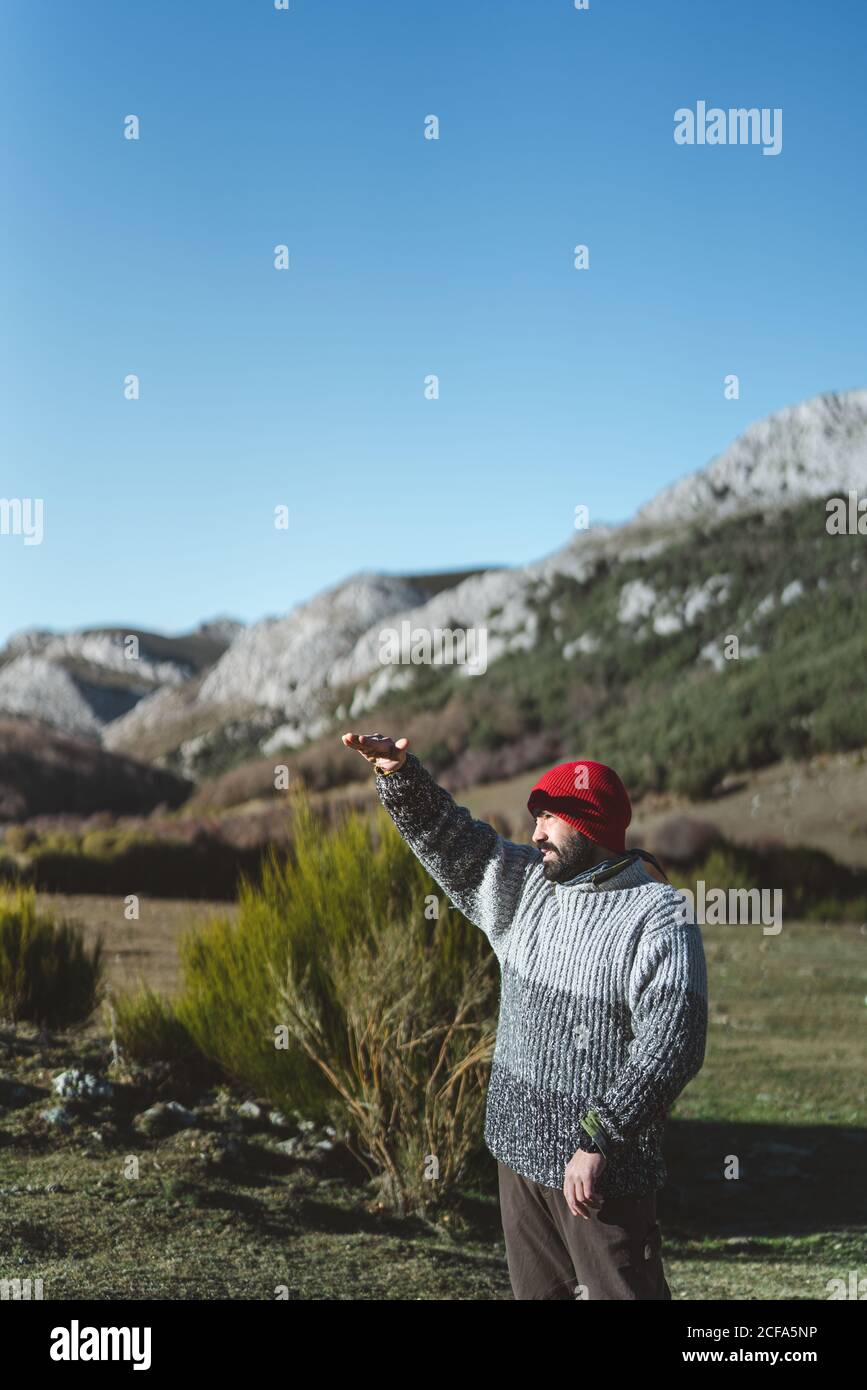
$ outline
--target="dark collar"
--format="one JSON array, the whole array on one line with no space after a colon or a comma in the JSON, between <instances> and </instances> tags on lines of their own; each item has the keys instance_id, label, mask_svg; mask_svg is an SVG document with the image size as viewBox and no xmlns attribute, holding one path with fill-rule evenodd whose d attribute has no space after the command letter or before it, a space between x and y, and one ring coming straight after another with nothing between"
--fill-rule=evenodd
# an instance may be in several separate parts
<instances>
[{"instance_id":1,"label":"dark collar","mask_svg":"<svg viewBox=\"0 0 867 1390\"><path fill-rule=\"evenodd\" d=\"M651 862L667 878L664 871L655 856L644 850L635 848L622 855L608 858L582 871L563 886L569 886L582 882L589 881L594 889L620 873L641 859Z\"/></svg>"}]
</instances>

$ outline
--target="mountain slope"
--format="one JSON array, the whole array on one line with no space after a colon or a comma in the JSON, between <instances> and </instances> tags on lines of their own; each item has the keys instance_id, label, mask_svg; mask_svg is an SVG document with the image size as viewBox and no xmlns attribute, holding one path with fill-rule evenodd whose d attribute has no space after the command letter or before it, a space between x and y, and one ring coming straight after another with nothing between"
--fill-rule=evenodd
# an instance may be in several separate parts
<instances>
[{"instance_id":1,"label":"mountain slope","mask_svg":"<svg viewBox=\"0 0 867 1390\"><path fill-rule=\"evenodd\" d=\"M843 655L845 611L857 644L863 588L858 568L862 538L829 537L824 529L824 498L867 487L867 390L815 397L754 424L708 467L668 487L623 526L596 526L531 566L423 576L355 575L277 617L242 628L224 619L177 640L143 633L138 662L125 660L120 629L68 634L19 633L0 654L0 710L40 718L77 735L169 766L198 780L253 760L308 747L343 721L394 708L435 720L443 707L476 711L463 740L474 747L477 772L489 755L530 757L529 740L552 737L558 710L534 688L542 671L549 688L576 700L583 717L601 718L599 700L619 703L624 724L636 708L649 718L640 677L672 718L683 719L672 683L723 676L729 670L724 638L739 634L741 672L779 640L787 649L783 667L792 674L795 648L787 614L796 609L810 637L827 626L823 608L840 616L838 660L859 660L861 649ZM484 633L486 673L380 661L385 630L406 624L425 633L455 629ZM432 748L443 769L459 758L460 739L453 729L451 752L442 737ZM751 682L743 675L728 685L746 692ZM755 554L763 554L765 570L755 570ZM817 648L812 671L826 660ZM804 688L816 686L808 670Z\"/></svg>"},{"instance_id":2,"label":"mountain slope","mask_svg":"<svg viewBox=\"0 0 867 1390\"><path fill-rule=\"evenodd\" d=\"M864 488L867 481L867 389L825 394L778 412L750 426L730 447L703 469L675 483L637 511L634 521L640 525L657 525L728 516L737 512L771 506L787 506L809 497L826 498L835 493Z\"/></svg>"},{"instance_id":3,"label":"mountain slope","mask_svg":"<svg viewBox=\"0 0 867 1390\"><path fill-rule=\"evenodd\" d=\"M109 752L96 745L56 732L34 721L0 719L0 821L19 821L41 814L74 814L83 816L108 808L119 814L144 814L163 804L174 809L188 798L192 786L173 774Z\"/></svg>"},{"instance_id":4,"label":"mountain slope","mask_svg":"<svg viewBox=\"0 0 867 1390\"><path fill-rule=\"evenodd\" d=\"M354 646L362 632L422 603L432 591L462 576L422 576L418 579L365 573L338 584L295 607L283 619L267 619L244 630L189 694L164 690L143 701L127 715L113 722L105 731L106 746L124 750L148 741L160 751L185 743L187 756L197 753L200 739L220 740L228 724L238 729L242 745L246 739L242 724L245 718L258 736L284 727L284 741L302 741L318 730L328 707L323 697L333 667Z\"/></svg>"},{"instance_id":5,"label":"mountain slope","mask_svg":"<svg viewBox=\"0 0 867 1390\"><path fill-rule=\"evenodd\" d=\"M352 708L337 705L329 733L286 761L317 786L324 766L338 779L355 780L355 763L331 754L339 728L374 725L411 735L414 750L452 790L513 776L544 763L585 756L614 764L633 791L666 790L706 797L733 772L765 766L777 760L867 747L867 556L862 535L828 536L821 499L773 512L754 512L681 528L680 537L660 551L638 548L600 563L583 579L561 571L527 597L533 649L506 652L486 675L468 678L445 666L398 667L405 678L386 691L381 675L347 687Z\"/></svg>"},{"instance_id":6,"label":"mountain slope","mask_svg":"<svg viewBox=\"0 0 867 1390\"><path fill-rule=\"evenodd\" d=\"M135 629L105 628L62 634L32 629L15 634L0 652L0 712L36 718L74 735L98 739L104 727L127 713L146 695L162 688L183 686L217 661L241 629L241 623L220 618L178 638Z\"/></svg>"}]
</instances>

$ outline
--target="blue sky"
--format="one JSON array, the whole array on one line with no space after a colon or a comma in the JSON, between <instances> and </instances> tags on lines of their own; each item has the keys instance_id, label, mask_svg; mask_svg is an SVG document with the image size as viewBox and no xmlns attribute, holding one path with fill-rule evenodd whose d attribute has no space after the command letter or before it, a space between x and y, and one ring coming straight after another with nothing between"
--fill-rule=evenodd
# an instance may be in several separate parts
<instances>
[{"instance_id":1,"label":"blue sky","mask_svg":"<svg viewBox=\"0 0 867 1390\"><path fill-rule=\"evenodd\" d=\"M576 504L588 504L592 520L621 521L668 483L705 463L753 420L813 394L865 385L866 6L782 0L592 2L582 13L568 0L444 0L433 6L402 0L292 0L284 13L269 0L150 0L144 5L7 2L2 9L3 344L1 497L44 498L45 534L40 546L0 535L0 640L27 626L64 628L112 623L178 632L220 612L250 620L277 613L362 568L406 572L531 562L568 541ZM783 108L783 152L767 158L758 146L676 146L673 112L702 100L719 105ZM723 399L725 374L740 375L740 400ZM573 269L575 244L590 246L590 270ZM290 246L290 270L273 269L274 246ZM127 374L139 374L141 399L123 399ZM126 115L140 117L140 140L122 138ZM289 506L289 530L274 530L273 509ZM425 400L424 377L436 373L441 398ZM440 140L424 140L426 116L439 117Z\"/></svg>"}]
</instances>

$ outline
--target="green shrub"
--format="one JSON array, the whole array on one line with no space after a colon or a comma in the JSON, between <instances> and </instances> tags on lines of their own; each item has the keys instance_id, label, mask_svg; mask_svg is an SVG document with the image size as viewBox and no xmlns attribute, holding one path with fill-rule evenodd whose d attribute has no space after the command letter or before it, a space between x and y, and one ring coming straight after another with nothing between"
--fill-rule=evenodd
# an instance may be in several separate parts
<instances>
[{"instance_id":1,"label":"green shrub","mask_svg":"<svg viewBox=\"0 0 867 1390\"><path fill-rule=\"evenodd\" d=\"M73 832L56 830L48 832L37 839L32 847L40 853L76 857L81 855L81 837Z\"/></svg>"},{"instance_id":2,"label":"green shrub","mask_svg":"<svg viewBox=\"0 0 867 1390\"><path fill-rule=\"evenodd\" d=\"M4 832L2 842L3 848L13 854L24 853L38 839L37 833L30 827L14 824L7 827Z\"/></svg>"},{"instance_id":3,"label":"green shrub","mask_svg":"<svg viewBox=\"0 0 867 1390\"><path fill-rule=\"evenodd\" d=\"M308 973L289 970L281 994L289 1032L319 1069L331 1088L331 1117L338 1132L373 1177L379 1179L381 1198L396 1211L427 1210L449 1202L480 1146L489 1063L495 1038L496 980L488 962L463 962L453 974L451 988L445 992L438 976L435 939L424 940L399 916L378 926L372 936L361 936L344 951L329 941L325 955L330 988L324 994ZM437 923L432 938L445 929Z\"/></svg>"},{"instance_id":4,"label":"green shrub","mask_svg":"<svg viewBox=\"0 0 867 1390\"><path fill-rule=\"evenodd\" d=\"M286 1020L280 992L289 971L305 979L309 999L315 1000L321 1029L335 1047L345 1024L345 1001L333 964L365 944L374 944L382 923L399 920L442 996L455 998L463 985L465 967L486 958L482 935L455 911L449 911L435 933L425 915L426 899L431 894L442 905L442 895L380 807L375 818L358 811L347 813L330 829L313 813L303 788L292 791L292 855L268 854L259 885L243 880L234 923L217 915L184 935L180 944L182 986L175 1012L201 1051L231 1075L283 1107L301 1108L318 1119L328 1115L332 1091L322 1072L297 1038L287 1048L275 1045Z\"/></svg>"},{"instance_id":5,"label":"green shrub","mask_svg":"<svg viewBox=\"0 0 867 1390\"><path fill-rule=\"evenodd\" d=\"M234 898L242 873L256 874L261 861L261 847L240 848L204 831L191 840L159 838L151 834L100 829L85 835L84 847L67 835L66 840L76 848L56 849L56 837L48 836L32 847L27 858L34 882L44 891L75 893L105 893L123 895L133 892L158 896L193 898Z\"/></svg>"},{"instance_id":6,"label":"green shrub","mask_svg":"<svg viewBox=\"0 0 867 1390\"><path fill-rule=\"evenodd\" d=\"M187 1029L177 1016L172 1002L144 985L137 991L113 996L111 1003L113 1015L111 1021L116 1038L123 1052L134 1061L145 1064L157 1061L184 1062L197 1058L200 1054Z\"/></svg>"},{"instance_id":7,"label":"green shrub","mask_svg":"<svg viewBox=\"0 0 867 1390\"><path fill-rule=\"evenodd\" d=\"M22 867L17 859L4 854L0 847L0 882L4 882L10 886L19 883L23 877Z\"/></svg>"},{"instance_id":8,"label":"green shrub","mask_svg":"<svg viewBox=\"0 0 867 1390\"><path fill-rule=\"evenodd\" d=\"M83 835L81 842L81 853L87 857L106 859L129 852L143 846L150 846L157 843L157 839L152 833L134 832L118 827L93 829Z\"/></svg>"},{"instance_id":9,"label":"green shrub","mask_svg":"<svg viewBox=\"0 0 867 1390\"><path fill-rule=\"evenodd\" d=\"M725 846L713 849L707 856L701 868L693 877L704 882L708 890L748 890L757 886L770 886L765 882L758 882L752 858L732 846ZM680 876L671 876L673 881Z\"/></svg>"},{"instance_id":10,"label":"green shrub","mask_svg":"<svg viewBox=\"0 0 867 1390\"><path fill-rule=\"evenodd\" d=\"M100 997L102 981L102 944L99 940L90 951L85 947L81 929L72 923L57 924L50 916L38 912L33 888L0 889L0 1012L14 1021L27 1020L43 1026L62 1027L88 1019Z\"/></svg>"},{"instance_id":11,"label":"green shrub","mask_svg":"<svg viewBox=\"0 0 867 1390\"><path fill-rule=\"evenodd\" d=\"M862 895L861 897L847 900L832 896L818 900L812 906L810 914L813 919L839 921L855 921L867 924L867 896Z\"/></svg>"}]
</instances>

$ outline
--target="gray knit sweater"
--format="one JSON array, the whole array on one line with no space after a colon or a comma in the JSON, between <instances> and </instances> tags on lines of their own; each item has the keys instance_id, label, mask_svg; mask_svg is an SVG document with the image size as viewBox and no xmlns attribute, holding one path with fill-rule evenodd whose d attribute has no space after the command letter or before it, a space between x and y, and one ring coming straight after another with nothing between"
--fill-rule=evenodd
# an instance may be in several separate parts
<instances>
[{"instance_id":1,"label":"gray knit sweater","mask_svg":"<svg viewBox=\"0 0 867 1390\"><path fill-rule=\"evenodd\" d=\"M606 1152L608 1160L598 1184L601 1196L642 1195L666 1183L662 1144L667 1109L703 1064L707 1030L707 988L704 950L699 927L684 920L683 901L673 887L651 878L638 860L596 887L587 879L557 884L544 878L542 855L534 845L511 843L454 801L411 753L401 768L389 775L376 774L378 795L404 839L456 907L486 934L501 966L501 998L498 1030L487 1101L485 1140L491 1154L514 1171L543 1186L562 1190L565 1167L577 1149Z\"/></svg>"}]
</instances>

